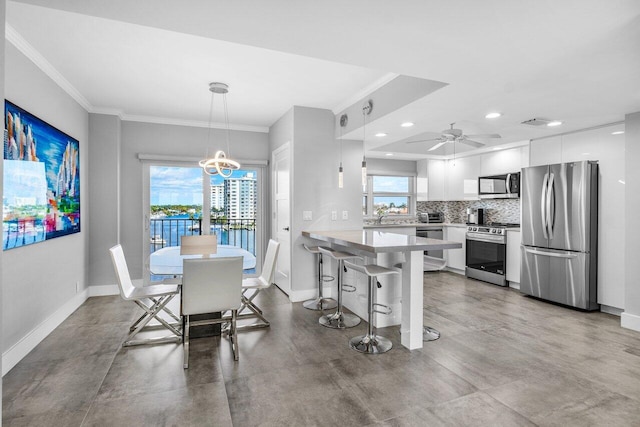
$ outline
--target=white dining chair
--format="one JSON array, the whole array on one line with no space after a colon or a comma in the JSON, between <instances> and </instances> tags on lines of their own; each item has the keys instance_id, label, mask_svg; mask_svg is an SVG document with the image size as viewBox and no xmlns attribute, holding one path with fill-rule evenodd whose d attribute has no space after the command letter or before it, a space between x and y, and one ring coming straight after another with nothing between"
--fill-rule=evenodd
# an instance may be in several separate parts
<instances>
[{"instance_id":1,"label":"white dining chair","mask_svg":"<svg viewBox=\"0 0 640 427\"><path fill-rule=\"evenodd\" d=\"M180 342L183 337L178 325L180 320L166 305L179 293L179 286L175 284L160 284L143 286L142 280L131 280L122 247L118 244L109 249L114 267L121 296L124 300L133 302L145 311L129 328L129 334L122 345L130 346L171 342ZM153 318L172 333L172 335L161 337L134 340L135 336L144 329L157 328L153 326L146 326ZM178 323L172 324L168 322L159 315L163 311Z\"/></svg>"},{"instance_id":2,"label":"white dining chair","mask_svg":"<svg viewBox=\"0 0 640 427\"><path fill-rule=\"evenodd\" d=\"M268 245L262 268L262 271L259 277L253 277L245 278L242 282L242 305L239 311L240 313L247 308L251 312L237 316L242 319L249 317L257 317L258 321L251 324L238 326L239 330L269 327L270 323L264 316L262 311L253 301L259 293L261 291L270 287L274 279L275 270L280 243L274 240L270 239Z\"/></svg>"},{"instance_id":3,"label":"white dining chair","mask_svg":"<svg viewBox=\"0 0 640 427\"><path fill-rule=\"evenodd\" d=\"M183 368L188 369L189 349L189 332L190 326L198 326L230 322L229 320L220 318L194 321L190 321L191 315L230 311L232 312L228 333L232 348L234 360L238 360L238 344L236 334L236 327L237 315L241 302L243 266L243 257L233 257L208 258L196 259L185 259L183 265L182 304L182 314L185 320L183 345L184 349L183 362Z\"/></svg>"},{"instance_id":4,"label":"white dining chair","mask_svg":"<svg viewBox=\"0 0 640 427\"><path fill-rule=\"evenodd\" d=\"M208 235L185 235L181 237L180 255L202 255L206 256L217 253L217 234L210 234Z\"/></svg>"}]
</instances>

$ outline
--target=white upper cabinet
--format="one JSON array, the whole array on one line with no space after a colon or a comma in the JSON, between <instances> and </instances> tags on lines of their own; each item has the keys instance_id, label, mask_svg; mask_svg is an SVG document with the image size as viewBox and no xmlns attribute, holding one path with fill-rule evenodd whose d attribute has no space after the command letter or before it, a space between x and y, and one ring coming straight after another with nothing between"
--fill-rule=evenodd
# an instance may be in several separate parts
<instances>
[{"instance_id":1,"label":"white upper cabinet","mask_svg":"<svg viewBox=\"0 0 640 427\"><path fill-rule=\"evenodd\" d=\"M455 201L464 200L478 200L478 194L477 182L480 172L480 156L470 156L455 159L447 160L445 170L445 200Z\"/></svg>"},{"instance_id":2,"label":"white upper cabinet","mask_svg":"<svg viewBox=\"0 0 640 427\"><path fill-rule=\"evenodd\" d=\"M529 162L528 155L528 146L525 146L482 154L480 157L481 161L480 168L480 176L487 176L515 172L520 171L522 167L527 167Z\"/></svg>"},{"instance_id":3,"label":"white upper cabinet","mask_svg":"<svg viewBox=\"0 0 640 427\"><path fill-rule=\"evenodd\" d=\"M427 162L427 177L428 181L427 185L428 191L428 195L427 199L430 201L442 201L447 200L445 197L445 160L435 160L429 159Z\"/></svg>"},{"instance_id":4,"label":"white upper cabinet","mask_svg":"<svg viewBox=\"0 0 640 427\"><path fill-rule=\"evenodd\" d=\"M555 137L547 138L539 140L535 140L531 142L530 157L530 166L536 166L550 164L562 163L562 138L560 135Z\"/></svg>"},{"instance_id":5,"label":"white upper cabinet","mask_svg":"<svg viewBox=\"0 0 640 427\"><path fill-rule=\"evenodd\" d=\"M428 175L428 160L426 159L416 160L417 179L416 177L416 201L428 201L429 190L428 187L429 182Z\"/></svg>"}]
</instances>

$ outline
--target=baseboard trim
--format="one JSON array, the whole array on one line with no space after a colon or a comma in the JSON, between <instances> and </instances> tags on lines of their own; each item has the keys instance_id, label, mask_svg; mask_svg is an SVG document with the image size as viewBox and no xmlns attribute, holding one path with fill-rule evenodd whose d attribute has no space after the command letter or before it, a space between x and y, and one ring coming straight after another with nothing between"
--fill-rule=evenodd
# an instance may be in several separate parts
<instances>
[{"instance_id":1,"label":"baseboard trim","mask_svg":"<svg viewBox=\"0 0 640 427\"><path fill-rule=\"evenodd\" d=\"M75 295L60 308L23 337L23 338L2 354L2 376L4 376L31 351L88 299L90 290L86 289Z\"/></svg>"},{"instance_id":2,"label":"baseboard trim","mask_svg":"<svg viewBox=\"0 0 640 427\"><path fill-rule=\"evenodd\" d=\"M290 301L293 302L300 302L316 298L318 294L318 289L310 289L308 290L298 290L296 291L292 290L289 295ZM332 288L328 287L323 290L323 296L327 298L332 298Z\"/></svg>"},{"instance_id":3,"label":"baseboard trim","mask_svg":"<svg viewBox=\"0 0 640 427\"><path fill-rule=\"evenodd\" d=\"M600 311L608 314L617 315L619 318L624 311L625 310L614 307L601 304L600 307Z\"/></svg>"},{"instance_id":4,"label":"baseboard trim","mask_svg":"<svg viewBox=\"0 0 640 427\"><path fill-rule=\"evenodd\" d=\"M625 328L637 331L640 331L640 316L624 312L621 315L621 326Z\"/></svg>"},{"instance_id":5,"label":"baseboard trim","mask_svg":"<svg viewBox=\"0 0 640 427\"><path fill-rule=\"evenodd\" d=\"M89 290L89 297L102 296L110 296L119 294L119 289L118 285L115 284L111 285L89 286L88 288Z\"/></svg>"}]
</instances>

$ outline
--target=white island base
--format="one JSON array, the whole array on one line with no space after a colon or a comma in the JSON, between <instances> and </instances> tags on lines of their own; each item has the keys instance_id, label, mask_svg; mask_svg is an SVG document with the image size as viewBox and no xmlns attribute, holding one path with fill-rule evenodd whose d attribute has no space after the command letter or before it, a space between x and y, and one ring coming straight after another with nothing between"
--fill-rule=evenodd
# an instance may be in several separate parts
<instances>
[{"instance_id":1,"label":"white island base","mask_svg":"<svg viewBox=\"0 0 640 427\"><path fill-rule=\"evenodd\" d=\"M423 251L460 248L460 243L371 230L341 230L339 231L303 231L303 236L329 243L332 248L349 252L365 257L364 263L372 263L391 268L398 266L401 273L399 277L391 275L379 279L382 285L377 291L376 303L391 306L393 313L389 315L376 314L374 321L376 327L400 325L402 345L411 350L421 348L423 344ZM343 297L345 307L366 320L367 285L365 277L355 272L345 275L345 283L356 284L357 291L351 294L345 293ZM335 271L335 264L330 271Z\"/></svg>"}]
</instances>

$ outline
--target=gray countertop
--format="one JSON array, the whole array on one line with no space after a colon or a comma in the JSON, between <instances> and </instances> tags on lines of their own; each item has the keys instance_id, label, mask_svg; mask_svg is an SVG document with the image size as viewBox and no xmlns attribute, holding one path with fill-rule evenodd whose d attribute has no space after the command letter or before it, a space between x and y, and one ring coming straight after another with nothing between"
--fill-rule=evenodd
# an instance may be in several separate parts
<instances>
[{"instance_id":1,"label":"gray countertop","mask_svg":"<svg viewBox=\"0 0 640 427\"><path fill-rule=\"evenodd\" d=\"M363 229L384 228L398 228L405 227L410 228L414 227L429 228L439 228L444 226L451 227L467 227L467 224L457 223L426 223L416 222L414 223L393 223L371 224L367 224L363 225Z\"/></svg>"},{"instance_id":2,"label":"gray countertop","mask_svg":"<svg viewBox=\"0 0 640 427\"><path fill-rule=\"evenodd\" d=\"M325 231L302 231L303 236L347 247L355 248L372 253L381 253L432 250L451 249L462 248L461 243L436 239L426 238L373 230L329 230Z\"/></svg>"}]
</instances>

